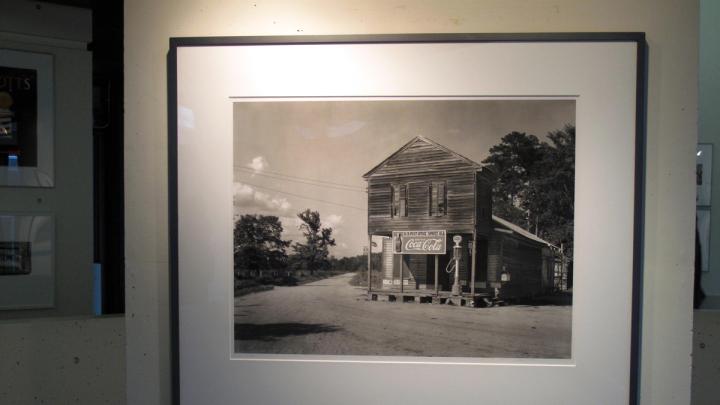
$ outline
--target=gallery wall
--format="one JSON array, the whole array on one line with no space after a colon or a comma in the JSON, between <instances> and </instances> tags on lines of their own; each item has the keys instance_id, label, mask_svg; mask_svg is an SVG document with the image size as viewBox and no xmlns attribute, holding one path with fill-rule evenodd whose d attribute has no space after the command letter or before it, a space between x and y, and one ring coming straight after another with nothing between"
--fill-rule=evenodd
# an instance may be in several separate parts
<instances>
[{"instance_id":1,"label":"gallery wall","mask_svg":"<svg viewBox=\"0 0 720 405\"><path fill-rule=\"evenodd\" d=\"M168 296L166 58L169 37L185 36L366 34L373 33L646 31L649 45L648 119L645 230L641 393L643 404L689 404L690 392L694 215L694 166L697 123L698 2L678 0L609 1L605 0L540 2L489 0L470 2L458 0L411 2L376 0L359 2L323 0L286 2L276 1L158 0L153 2L125 0L126 117L126 275L127 393L128 403L168 404L170 399L169 303Z\"/></svg>"},{"instance_id":2,"label":"gallery wall","mask_svg":"<svg viewBox=\"0 0 720 405\"><path fill-rule=\"evenodd\" d=\"M125 396L124 372L125 368L124 318L120 316L97 318L62 317L36 318L31 321L18 319L0 322L0 335L3 343L0 352L0 404L16 405L37 404L85 404L126 405Z\"/></svg>"},{"instance_id":3,"label":"gallery wall","mask_svg":"<svg viewBox=\"0 0 720 405\"><path fill-rule=\"evenodd\" d=\"M55 216L55 245L54 260L55 282L55 308L12 311L0 311L0 319L54 316L92 315L93 210L92 191L93 166L92 157L92 66L91 53L87 51L87 45L91 40L91 14L88 10L29 2L8 2L0 16L0 48L49 54L53 56L54 76L54 168L55 180L53 188L0 187L0 212L29 214L48 213Z\"/></svg>"},{"instance_id":4,"label":"gallery wall","mask_svg":"<svg viewBox=\"0 0 720 405\"><path fill-rule=\"evenodd\" d=\"M92 199L92 77L91 54L86 50L91 38L91 15L89 10L28 1L2 1L0 16L0 48L38 52L54 55L54 130L55 188L0 187L0 212L51 213L55 216L55 308L0 311L0 404L52 404L86 403L125 404L124 317L93 318L92 295L93 212Z\"/></svg>"},{"instance_id":5,"label":"gallery wall","mask_svg":"<svg viewBox=\"0 0 720 405\"><path fill-rule=\"evenodd\" d=\"M709 271L702 274L702 286L706 294L710 296L707 300L707 305L720 309L720 252L720 207L720 153L720 115L717 110L720 103L720 40L720 27L717 23L720 19L720 2L713 0L700 0L700 55L699 78L699 119L698 142L713 144L714 161L712 177L710 252L709 265Z\"/></svg>"}]
</instances>

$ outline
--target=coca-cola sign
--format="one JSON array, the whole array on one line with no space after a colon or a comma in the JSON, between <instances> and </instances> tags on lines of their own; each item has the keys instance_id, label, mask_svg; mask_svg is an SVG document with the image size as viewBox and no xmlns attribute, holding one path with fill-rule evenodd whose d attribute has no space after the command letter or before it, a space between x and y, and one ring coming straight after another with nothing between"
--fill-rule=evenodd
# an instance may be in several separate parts
<instances>
[{"instance_id":1,"label":"coca-cola sign","mask_svg":"<svg viewBox=\"0 0 720 405\"><path fill-rule=\"evenodd\" d=\"M393 231L394 253L399 254L445 254L446 250L446 230L436 230L434 231Z\"/></svg>"}]
</instances>

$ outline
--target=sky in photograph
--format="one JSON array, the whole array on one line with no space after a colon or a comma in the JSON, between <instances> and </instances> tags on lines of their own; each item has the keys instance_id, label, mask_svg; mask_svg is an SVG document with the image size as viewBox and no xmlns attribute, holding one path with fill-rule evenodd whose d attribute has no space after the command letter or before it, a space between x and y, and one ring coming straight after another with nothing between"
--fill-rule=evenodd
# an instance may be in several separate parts
<instances>
[{"instance_id":1,"label":"sky in photograph","mask_svg":"<svg viewBox=\"0 0 720 405\"><path fill-rule=\"evenodd\" d=\"M367 243L367 197L363 175L419 134L431 139L479 163L488 156L490 148L512 130L535 135L544 141L548 132L563 128L567 124L575 125L575 100L430 100L330 101L307 101L235 102L234 107L234 211L236 220L242 214L278 215L284 228L283 237L293 241L302 241L297 213L307 209L319 211L324 226L332 227L337 246L331 248L331 254L340 257L361 254Z\"/></svg>"}]
</instances>

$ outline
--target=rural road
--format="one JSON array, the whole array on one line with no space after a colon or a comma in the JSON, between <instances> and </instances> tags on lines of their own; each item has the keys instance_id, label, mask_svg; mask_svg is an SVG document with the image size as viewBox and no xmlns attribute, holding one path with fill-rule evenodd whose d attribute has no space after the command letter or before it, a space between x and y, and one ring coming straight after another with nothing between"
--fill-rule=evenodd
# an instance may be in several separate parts
<instances>
[{"instance_id":1,"label":"rural road","mask_svg":"<svg viewBox=\"0 0 720 405\"><path fill-rule=\"evenodd\" d=\"M235 352L240 353L267 353L348 355L537 358L569 358L571 342L571 306L512 306L489 308L471 308L429 304L367 301L364 288L351 286L348 282L354 274L349 273L303 285L291 287L277 287L273 290L251 294L235 298Z\"/></svg>"}]
</instances>

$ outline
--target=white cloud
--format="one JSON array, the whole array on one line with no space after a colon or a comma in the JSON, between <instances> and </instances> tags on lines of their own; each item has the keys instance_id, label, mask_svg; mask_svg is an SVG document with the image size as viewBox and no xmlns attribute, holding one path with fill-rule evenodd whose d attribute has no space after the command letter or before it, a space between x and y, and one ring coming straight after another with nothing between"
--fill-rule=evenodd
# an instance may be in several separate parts
<instances>
[{"instance_id":1,"label":"white cloud","mask_svg":"<svg viewBox=\"0 0 720 405\"><path fill-rule=\"evenodd\" d=\"M296 126L292 129L296 132L302 137L306 139L312 139L316 138L319 131L317 129L313 128L309 128L305 126L300 127Z\"/></svg>"},{"instance_id":2,"label":"white cloud","mask_svg":"<svg viewBox=\"0 0 720 405\"><path fill-rule=\"evenodd\" d=\"M286 211L290 208L290 204L286 198L278 197L274 197L266 193L258 191L255 191L254 195L254 199L268 207L269 209L274 210Z\"/></svg>"},{"instance_id":3,"label":"white cloud","mask_svg":"<svg viewBox=\"0 0 720 405\"><path fill-rule=\"evenodd\" d=\"M366 126L367 122L356 120L353 120L336 125L320 125L314 124L300 126L296 126L292 129L302 137L308 139L314 139L322 136L326 136L330 138L334 138L348 136L354 134Z\"/></svg>"},{"instance_id":4,"label":"white cloud","mask_svg":"<svg viewBox=\"0 0 720 405\"><path fill-rule=\"evenodd\" d=\"M367 124L363 121L354 120L339 125L333 126L328 127L328 137L340 137L350 135L354 133L363 128Z\"/></svg>"},{"instance_id":5,"label":"white cloud","mask_svg":"<svg viewBox=\"0 0 720 405\"><path fill-rule=\"evenodd\" d=\"M300 221L298 217L294 215L286 216L280 216L279 218L283 225L285 231L288 232L292 231L299 234L300 232L298 228Z\"/></svg>"},{"instance_id":6,"label":"white cloud","mask_svg":"<svg viewBox=\"0 0 720 405\"><path fill-rule=\"evenodd\" d=\"M234 194L235 200L243 200L252 199L254 195L255 191L251 186L241 183L234 183Z\"/></svg>"},{"instance_id":7,"label":"white cloud","mask_svg":"<svg viewBox=\"0 0 720 405\"><path fill-rule=\"evenodd\" d=\"M283 227L283 239L295 241L303 240L302 232L299 230L298 225L299 219L295 216L289 216L285 215L283 216L279 216L279 219Z\"/></svg>"},{"instance_id":8,"label":"white cloud","mask_svg":"<svg viewBox=\"0 0 720 405\"><path fill-rule=\"evenodd\" d=\"M343 222L343 218L341 215L335 214L331 214L322 219L322 223L323 227L329 227L334 229L338 227L338 225L342 224Z\"/></svg>"},{"instance_id":9,"label":"white cloud","mask_svg":"<svg viewBox=\"0 0 720 405\"><path fill-rule=\"evenodd\" d=\"M262 156L255 156L251 161L251 162L246 165L246 167L251 168L255 173L259 173L261 172L268 167L268 162L266 158Z\"/></svg>"},{"instance_id":10,"label":"white cloud","mask_svg":"<svg viewBox=\"0 0 720 405\"><path fill-rule=\"evenodd\" d=\"M245 210L254 209L264 211L268 211L271 213L282 213L288 211L293 206L286 198L282 197L273 196L267 193L260 191L249 185L236 182L234 185L234 205L241 207Z\"/></svg>"}]
</instances>

